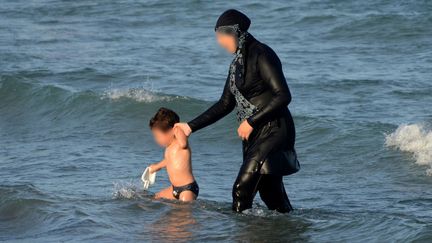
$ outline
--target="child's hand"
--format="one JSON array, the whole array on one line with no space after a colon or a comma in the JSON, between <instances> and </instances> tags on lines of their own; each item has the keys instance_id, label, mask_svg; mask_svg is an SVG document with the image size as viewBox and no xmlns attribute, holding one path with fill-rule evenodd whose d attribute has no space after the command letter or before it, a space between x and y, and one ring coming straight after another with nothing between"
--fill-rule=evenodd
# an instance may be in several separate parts
<instances>
[{"instance_id":1,"label":"child's hand","mask_svg":"<svg viewBox=\"0 0 432 243\"><path fill-rule=\"evenodd\" d=\"M150 173L153 173L158 171L161 170L161 169L166 167L166 161L165 159L161 161L162 162L152 164L148 166L149 168Z\"/></svg>"},{"instance_id":2,"label":"child's hand","mask_svg":"<svg viewBox=\"0 0 432 243\"><path fill-rule=\"evenodd\" d=\"M154 172L158 171L158 167L157 164L151 164L149 167L149 169L150 173L154 173Z\"/></svg>"}]
</instances>

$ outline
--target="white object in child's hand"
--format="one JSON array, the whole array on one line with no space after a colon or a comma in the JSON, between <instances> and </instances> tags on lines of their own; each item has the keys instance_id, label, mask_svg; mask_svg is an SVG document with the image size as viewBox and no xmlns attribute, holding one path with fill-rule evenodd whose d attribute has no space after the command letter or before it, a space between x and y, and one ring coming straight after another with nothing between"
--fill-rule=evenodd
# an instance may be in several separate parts
<instances>
[{"instance_id":1,"label":"white object in child's hand","mask_svg":"<svg viewBox=\"0 0 432 243\"><path fill-rule=\"evenodd\" d=\"M150 167L147 167L144 171L141 177L142 183L143 181L143 186L144 190L146 190L150 187L149 186L154 184L155 182L156 176L156 172L150 173Z\"/></svg>"}]
</instances>

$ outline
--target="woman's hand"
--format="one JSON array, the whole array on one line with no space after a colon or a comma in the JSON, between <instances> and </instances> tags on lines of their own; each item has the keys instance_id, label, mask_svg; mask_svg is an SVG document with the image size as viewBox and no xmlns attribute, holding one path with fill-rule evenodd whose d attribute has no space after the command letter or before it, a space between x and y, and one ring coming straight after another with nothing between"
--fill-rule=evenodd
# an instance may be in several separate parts
<instances>
[{"instance_id":1,"label":"woman's hand","mask_svg":"<svg viewBox=\"0 0 432 243\"><path fill-rule=\"evenodd\" d=\"M248 120L244 120L240 125L238 129L238 136L243 140L248 140L249 137L253 130L253 127L249 125L250 124L246 121Z\"/></svg>"},{"instance_id":2,"label":"woman's hand","mask_svg":"<svg viewBox=\"0 0 432 243\"><path fill-rule=\"evenodd\" d=\"M186 149L188 146L188 140L186 135L183 131L179 126L173 128L175 137L181 149Z\"/></svg>"},{"instance_id":3,"label":"woman's hand","mask_svg":"<svg viewBox=\"0 0 432 243\"><path fill-rule=\"evenodd\" d=\"M187 137L189 137L192 131L190 127L187 123L177 123L173 126L176 128L180 128L184 133Z\"/></svg>"}]
</instances>

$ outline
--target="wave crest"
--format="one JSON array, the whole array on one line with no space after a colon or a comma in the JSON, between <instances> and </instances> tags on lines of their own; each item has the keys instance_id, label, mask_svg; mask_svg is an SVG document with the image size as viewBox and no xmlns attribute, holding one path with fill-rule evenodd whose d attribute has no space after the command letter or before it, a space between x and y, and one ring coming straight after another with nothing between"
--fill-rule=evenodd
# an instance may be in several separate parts
<instances>
[{"instance_id":1,"label":"wave crest","mask_svg":"<svg viewBox=\"0 0 432 243\"><path fill-rule=\"evenodd\" d=\"M109 90L108 90L103 93L102 98L106 98L112 100L118 100L124 98L126 98L134 100L140 102L149 103L161 101L171 101L177 98L181 98L178 96L173 96L165 95L157 93L141 88L135 88L121 89L113 88Z\"/></svg>"},{"instance_id":2,"label":"wave crest","mask_svg":"<svg viewBox=\"0 0 432 243\"><path fill-rule=\"evenodd\" d=\"M412 153L415 159L417 164L422 165L426 165L430 167L426 171L429 176L432 176L432 130L425 129L424 125L418 124L413 124L409 125L402 125L397 128L396 131L390 134L386 135L386 146L396 148L402 151Z\"/></svg>"}]
</instances>

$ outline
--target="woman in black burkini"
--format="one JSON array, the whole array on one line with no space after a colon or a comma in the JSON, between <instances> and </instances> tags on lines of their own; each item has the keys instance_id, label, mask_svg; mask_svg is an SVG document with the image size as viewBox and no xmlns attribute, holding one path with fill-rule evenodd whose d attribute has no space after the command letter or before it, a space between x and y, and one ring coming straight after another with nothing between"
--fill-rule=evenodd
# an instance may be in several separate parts
<instances>
[{"instance_id":1,"label":"woman in black burkini","mask_svg":"<svg viewBox=\"0 0 432 243\"><path fill-rule=\"evenodd\" d=\"M269 209L285 213L291 211L292 207L285 191L282 176L293 173L290 159L297 161L294 148L295 138L295 129L292 117L287 107L291 100L291 95L284 76L280 60L271 48L255 39L252 35L247 32L251 22L247 16L236 10L228 10L219 17L215 27L218 43L234 55L224 89L220 100L203 113L188 123L181 123L175 124L188 135L217 121L228 114L236 107L239 124L238 135L243 139L243 163L233 187L233 210L239 212L252 207L253 199L257 191Z\"/></svg>"}]
</instances>

